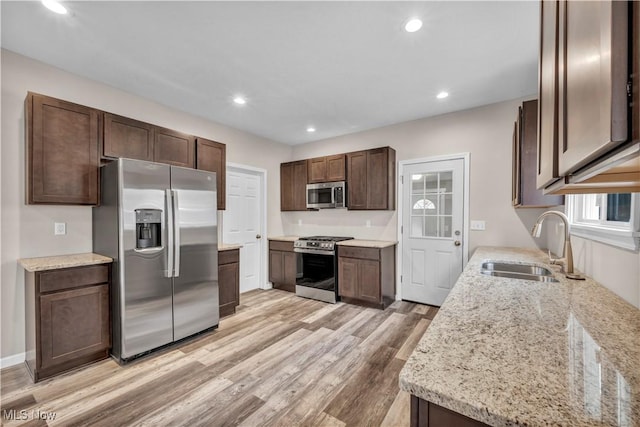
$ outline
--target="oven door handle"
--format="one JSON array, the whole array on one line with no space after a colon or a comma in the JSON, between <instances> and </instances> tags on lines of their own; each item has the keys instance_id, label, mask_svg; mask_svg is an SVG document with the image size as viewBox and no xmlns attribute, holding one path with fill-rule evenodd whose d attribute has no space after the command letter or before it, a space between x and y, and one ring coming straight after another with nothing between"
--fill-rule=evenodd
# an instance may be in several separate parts
<instances>
[{"instance_id":1,"label":"oven door handle","mask_svg":"<svg viewBox=\"0 0 640 427\"><path fill-rule=\"evenodd\" d=\"M312 254L330 256L334 256L334 251L318 250L299 248L294 248L294 252L297 253L301 253Z\"/></svg>"}]
</instances>

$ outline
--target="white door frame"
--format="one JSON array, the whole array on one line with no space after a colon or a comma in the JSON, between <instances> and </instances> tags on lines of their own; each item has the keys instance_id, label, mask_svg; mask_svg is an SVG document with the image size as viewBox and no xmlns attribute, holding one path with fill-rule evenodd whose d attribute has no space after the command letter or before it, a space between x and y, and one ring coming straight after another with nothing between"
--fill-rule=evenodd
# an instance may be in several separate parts
<instances>
[{"instance_id":1,"label":"white door frame","mask_svg":"<svg viewBox=\"0 0 640 427\"><path fill-rule=\"evenodd\" d=\"M271 289L271 285L266 279L268 248L267 244L268 240L266 237L268 235L267 230L267 171L266 169L240 164L230 162L226 162L226 168L227 172L230 170L234 171L254 174L260 176L262 183L262 188L260 189L262 193L262 202L260 219L262 232L262 236L260 246L261 256L258 281L260 289ZM239 263L243 263L241 259Z\"/></svg>"},{"instance_id":2,"label":"white door frame","mask_svg":"<svg viewBox=\"0 0 640 427\"><path fill-rule=\"evenodd\" d=\"M403 198L404 184L402 178L405 166L421 163L462 159L464 164L463 191L463 232L462 247L463 269L466 267L469 256L469 211L470 159L470 152L463 153L437 156L399 161L397 175L397 181L396 204L398 208L397 217L398 218L397 225L398 247L396 265L396 284L396 300L402 300L402 285L401 278L402 274L403 250L402 226L403 216Z\"/></svg>"}]
</instances>

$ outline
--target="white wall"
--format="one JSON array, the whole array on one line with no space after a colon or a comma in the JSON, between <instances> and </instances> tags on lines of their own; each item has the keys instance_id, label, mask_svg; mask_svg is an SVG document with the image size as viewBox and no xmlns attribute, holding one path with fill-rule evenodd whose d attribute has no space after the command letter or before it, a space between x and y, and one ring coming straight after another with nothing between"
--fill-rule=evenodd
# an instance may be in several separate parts
<instances>
[{"instance_id":1,"label":"white wall","mask_svg":"<svg viewBox=\"0 0 640 427\"><path fill-rule=\"evenodd\" d=\"M599 282L634 306L640 308L640 253L631 251L572 235L571 240L575 269ZM550 215L544 222L543 226L546 230L548 241L548 247L555 257L560 257L564 249L564 226L559 218ZM564 206L555 209L565 213Z\"/></svg>"},{"instance_id":2,"label":"white wall","mask_svg":"<svg viewBox=\"0 0 640 427\"><path fill-rule=\"evenodd\" d=\"M106 85L71 74L6 50L2 50L1 63L2 104L1 157L1 242L0 247L1 267L1 323L0 358L24 352L24 272L16 262L18 258L91 252L91 207L25 205L24 197L25 152L23 103L28 90L93 107L225 143L228 161L267 169L269 194L274 196L268 199L268 234L282 234L283 227L279 209L279 164L292 156L291 147L190 115L118 90ZM53 236L53 222L67 222L67 236Z\"/></svg>"},{"instance_id":3,"label":"white wall","mask_svg":"<svg viewBox=\"0 0 640 427\"><path fill-rule=\"evenodd\" d=\"M636 307L640 308L640 253L617 248L612 246L572 235L571 240L575 267L583 273L606 286L612 291Z\"/></svg>"},{"instance_id":4,"label":"white wall","mask_svg":"<svg viewBox=\"0 0 640 427\"><path fill-rule=\"evenodd\" d=\"M514 100L429 118L422 119L294 147L293 158L300 159L391 145L397 151L397 161L466 152L470 152L470 219L486 220L486 231L470 231L470 251L485 245L504 246L536 247L536 242L531 236L529 231L542 209L515 209L511 206L512 142L513 123L521 100ZM352 212L340 210L322 210L317 212L300 212L283 214L284 229L287 234L305 235L312 234L337 235L352 235L357 238L392 240L397 240L397 212L374 211L366 212ZM546 246L546 239L538 242ZM366 228L367 220L371 226Z\"/></svg>"},{"instance_id":5,"label":"white wall","mask_svg":"<svg viewBox=\"0 0 640 427\"><path fill-rule=\"evenodd\" d=\"M555 217L545 221L546 231L539 240L531 237L530 230L543 209L514 209L511 205L511 180L512 132L518 106L524 98L485 106L435 117L427 118L294 147L293 158L300 159L389 145L397 150L397 161L464 152L470 152L470 219L486 220L486 231L470 231L470 254L479 246L508 246L550 248L556 253L562 244L564 229L554 225ZM282 213L286 234L307 235L311 234L338 235L352 235L357 238L397 240L397 212L374 211L370 212L349 212L341 210L322 210L318 212ZM640 254L572 236L575 266L635 306L640 307ZM367 220L371 226L366 228Z\"/></svg>"},{"instance_id":6,"label":"white wall","mask_svg":"<svg viewBox=\"0 0 640 427\"><path fill-rule=\"evenodd\" d=\"M305 235L318 234L351 235L358 238L397 240L397 216L395 211L352 212L343 210L325 210L317 212L279 212L279 162L391 145L397 150L397 161L464 152L470 152L470 218L487 221L487 231L471 231L470 248L487 245L533 247L547 247L546 240L534 240L528 232L542 209L513 209L511 205L511 135L518 105L523 100L514 100L426 119L418 120L299 146L293 148L172 109L7 51L2 49L2 72L0 194L1 322L0 358L24 352L24 273L15 260L19 258L91 251L91 208L24 205L24 127L23 102L28 90L37 92L227 143L227 161L268 169L268 235L290 234ZM638 255L574 237L574 250L577 267L638 307L640 300L640 265ZM53 222L67 222L67 236L53 236Z\"/></svg>"}]
</instances>

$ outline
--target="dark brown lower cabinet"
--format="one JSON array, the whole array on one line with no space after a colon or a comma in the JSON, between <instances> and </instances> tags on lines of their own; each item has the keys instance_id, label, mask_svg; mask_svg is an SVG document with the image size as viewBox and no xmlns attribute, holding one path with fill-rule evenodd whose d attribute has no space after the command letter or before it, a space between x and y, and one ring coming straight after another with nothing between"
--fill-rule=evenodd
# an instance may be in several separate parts
<instances>
[{"instance_id":1,"label":"dark brown lower cabinet","mask_svg":"<svg viewBox=\"0 0 640 427\"><path fill-rule=\"evenodd\" d=\"M395 300L395 246L389 246L385 248L376 248L345 246L338 246L338 281L339 295L344 302L375 307L384 309Z\"/></svg>"},{"instance_id":2,"label":"dark brown lower cabinet","mask_svg":"<svg viewBox=\"0 0 640 427\"><path fill-rule=\"evenodd\" d=\"M458 413L424 400L412 394L411 399L411 408L410 427L484 427L488 425Z\"/></svg>"},{"instance_id":3,"label":"dark brown lower cabinet","mask_svg":"<svg viewBox=\"0 0 640 427\"><path fill-rule=\"evenodd\" d=\"M219 275L218 279L219 287L219 306L220 318L234 314L239 303L239 249L218 251L218 269Z\"/></svg>"},{"instance_id":4,"label":"dark brown lower cabinet","mask_svg":"<svg viewBox=\"0 0 640 427\"><path fill-rule=\"evenodd\" d=\"M296 253L293 252L293 242L277 241L269 241L269 281L272 282L274 288L291 292L295 292L297 268Z\"/></svg>"},{"instance_id":5,"label":"dark brown lower cabinet","mask_svg":"<svg viewBox=\"0 0 640 427\"><path fill-rule=\"evenodd\" d=\"M111 344L110 317L110 274L111 264L95 265L25 273L26 364L34 382L83 365L108 357Z\"/></svg>"}]
</instances>

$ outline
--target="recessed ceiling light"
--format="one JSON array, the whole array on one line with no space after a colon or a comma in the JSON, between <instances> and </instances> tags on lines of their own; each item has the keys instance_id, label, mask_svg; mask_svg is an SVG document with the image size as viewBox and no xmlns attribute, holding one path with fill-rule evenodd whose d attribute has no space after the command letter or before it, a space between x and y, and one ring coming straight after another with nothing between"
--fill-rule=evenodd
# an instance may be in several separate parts
<instances>
[{"instance_id":1,"label":"recessed ceiling light","mask_svg":"<svg viewBox=\"0 0 640 427\"><path fill-rule=\"evenodd\" d=\"M443 91L439 93L438 92L437 97L439 99L443 99L449 96L449 93L445 91Z\"/></svg>"},{"instance_id":2,"label":"recessed ceiling light","mask_svg":"<svg viewBox=\"0 0 640 427\"><path fill-rule=\"evenodd\" d=\"M57 1L53 0L42 0L42 4L50 10L56 13L61 14L65 14L67 13L67 9L61 4Z\"/></svg>"},{"instance_id":3,"label":"recessed ceiling light","mask_svg":"<svg viewBox=\"0 0 640 427\"><path fill-rule=\"evenodd\" d=\"M240 96L236 96L233 100L233 102L239 105L243 105L246 104L246 99Z\"/></svg>"},{"instance_id":4,"label":"recessed ceiling light","mask_svg":"<svg viewBox=\"0 0 640 427\"><path fill-rule=\"evenodd\" d=\"M312 133L316 131L317 130L313 127L307 127L306 131L309 133Z\"/></svg>"},{"instance_id":5,"label":"recessed ceiling light","mask_svg":"<svg viewBox=\"0 0 640 427\"><path fill-rule=\"evenodd\" d=\"M406 31L411 33L420 30L423 24L421 20L416 18L414 18L410 20L405 24L405 29Z\"/></svg>"}]
</instances>

